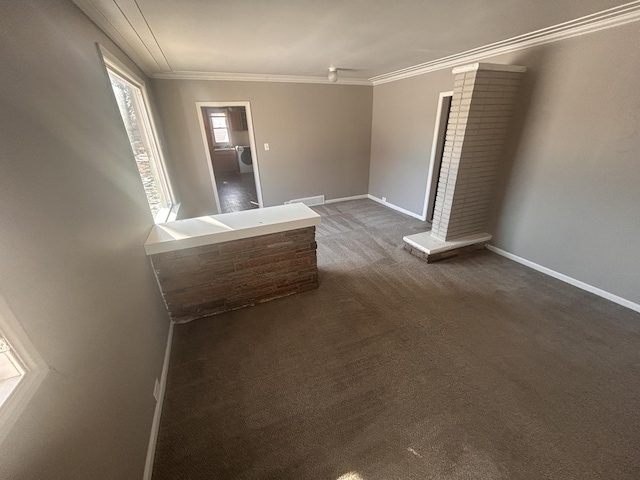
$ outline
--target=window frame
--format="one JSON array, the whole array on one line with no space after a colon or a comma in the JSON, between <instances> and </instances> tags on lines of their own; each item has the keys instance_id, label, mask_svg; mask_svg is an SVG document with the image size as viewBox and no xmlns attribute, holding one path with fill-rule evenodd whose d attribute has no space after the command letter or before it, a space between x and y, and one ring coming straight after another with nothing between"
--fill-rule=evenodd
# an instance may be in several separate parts
<instances>
[{"instance_id":1,"label":"window frame","mask_svg":"<svg viewBox=\"0 0 640 480\"><path fill-rule=\"evenodd\" d=\"M231 137L230 133L229 122L227 113L223 112L213 112L208 114L211 131L212 136L214 144L219 145L227 145L231 144ZM226 130L227 142L219 142L216 140L215 133L216 130ZM225 127L216 127L213 120L215 118L223 118L225 123Z\"/></svg>"},{"instance_id":2,"label":"window frame","mask_svg":"<svg viewBox=\"0 0 640 480\"><path fill-rule=\"evenodd\" d=\"M40 356L3 296L0 294L0 330L12 348L12 355L16 357L23 371L18 382L0 406L0 443L2 442L15 423L22 414L28 403L36 392L49 372L49 367Z\"/></svg>"},{"instance_id":3,"label":"window frame","mask_svg":"<svg viewBox=\"0 0 640 480\"><path fill-rule=\"evenodd\" d=\"M110 73L114 75L121 81L139 91L139 95L136 95L136 102L139 103L142 119L140 127L144 137L143 141L150 154L149 162L163 206L154 218L154 223L157 224L175 220L180 206L172 187L157 130L154 120L154 116L151 107L145 81L133 72L102 45L98 44L99 50L102 57L110 88L116 102L115 94L111 85ZM133 156L135 162L135 155L132 149Z\"/></svg>"}]
</instances>

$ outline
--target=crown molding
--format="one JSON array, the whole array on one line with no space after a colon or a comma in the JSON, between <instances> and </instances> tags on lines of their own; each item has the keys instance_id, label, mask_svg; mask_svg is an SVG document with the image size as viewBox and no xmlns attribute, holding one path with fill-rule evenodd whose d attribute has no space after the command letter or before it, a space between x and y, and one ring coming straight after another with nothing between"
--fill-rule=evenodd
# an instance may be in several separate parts
<instances>
[{"instance_id":1,"label":"crown molding","mask_svg":"<svg viewBox=\"0 0 640 480\"><path fill-rule=\"evenodd\" d=\"M126 21L126 26L131 29L125 33L133 37L133 41L135 41L144 48L146 56L153 60L153 66L152 71L170 71L171 67L168 62L163 51L149 25L148 21L139 6L136 0L112 0L117 7L122 16Z\"/></svg>"},{"instance_id":2,"label":"crown molding","mask_svg":"<svg viewBox=\"0 0 640 480\"><path fill-rule=\"evenodd\" d=\"M189 71L172 71L163 51L154 36L144 16L134 0L120 0L98 5L91 0L73 0L77 7L132 59L135 64L150 78L180 80L204 80L270 82L287 83L332 84L326 76L303 76L256 74ZM367 79L349 78L340 77L336 84L372 86L371 82Z\"/></svg>"},{"instance_id":3,"label":"crown molding","mask_svg":"<svg viewBox=\"0 0 640 480\"><path fill-rule=\"evenodd\" d=\"M136 3L129 0L125 0L118 3L114 2L97 5L91 0L72 0L75 5L115 43L149 78L153 72L170 70L170 68L163 54Z\"/></svg>"},{"instance_id":4,"label":"crown molding","mask_svg":"<svg viewBox=\"0 0 640 480\"><path fill-rule=\"evenodd\" d=\"M91 0L72 0L76 5L117 44L141 69L149 77L163 79L238 81L325 84L331 84L325 76L302 76L183 71L172 71L161 49L143 17L134 0L120 0L106 5L110 12L104 12ZM558 41L615 27L640 20L640 0L635 1L542 29L424 63L365 79L349 78L340 78L337 84L352 85L378 85L461 65L477 62L486 58ZM114 18L115 24L107 17L107 13Z\"/></svg>"},{"instance_id":5,"label":"crown molding","mask_svg":"<svg viewBox=\"0 0 640 480\"><path fill-rule=\"evenodd\" d=\"M446 68L455 67L465 63L471 63L489 57L499 55L578 36L622 25L640 20L640 0L632 2L573 20L490 44L463 52L385 74L369 78L374 86L428 73Z\"/></svg>"},{"instance_id":6,"label":"crown molding","mask_svg":"<svg viewBox=\"0 0 640 480\"><path fill-rule=\"evenodd\" d=\"M455 74L478 71L489 71L500 72L519 73L523 73L526 71L526 67L522 66L512 65L497 64L491 63L484 63L480 62L466 65L454 68L452 72L455 76Z\"/></svg>"},{"instance_id":7,"label":"crown molding","mask_svg":"<svg viewBox=\"0 0 640 480\"><path fill-rule=\"evenodd\" d=\"M302 76L280 75L258 74L228 73L185 71L174 71L170 72L153 74L151 78L158 79L181 80L205 80L228 81L266 82L279 83L295 83L343 85L353 85L372 86L372 84L368 79L346 78L340 77L336 83L330 82L326 76Z\"/></svg>"}]
</instances>

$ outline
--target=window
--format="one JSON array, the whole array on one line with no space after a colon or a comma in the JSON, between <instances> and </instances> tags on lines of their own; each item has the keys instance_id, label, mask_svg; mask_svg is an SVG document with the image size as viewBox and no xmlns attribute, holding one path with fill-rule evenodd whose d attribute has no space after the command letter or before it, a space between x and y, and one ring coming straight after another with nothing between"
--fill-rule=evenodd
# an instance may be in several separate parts
<instances>
[{"instance_id":1,"label":"window","mask_svg":"<svg viewBox=\"0 0 640 480\"><path fill-rule=\"evenodd\" d=\"M0 332L0 406L2 406L18 384L26 372L26 368L23 362L2 332Z\"/></svg>"},{"instance_id":2,"label":"window","mask_svg":"<svg viewBox=\"0 0 640 480\"><path fill-rule=\"evenodd\" d=\"M147 97L143 81L137 78L120 64L103 49L103 55L113 91L131 146L138 170L155 223L165 222L175 217L176 208L171 189L166 173L148 107Z\"/></svg>"},{"instance_id":3,"label":"window","mask_svg":"<svg viewBox=\"0 0 640 480\"><path fill-rule=\"evenodd\" d=\"M230 144L229 133L226 114L224 113L210 113L210 121L215 143L220 144Z\"/></svg>"},{"instance_id":4,"label":"window","mask_svg":"<svg viewBox=\"0 0 640 480\"><path fill-rule=\"evenodd\" d=\"M2 442L17 420L47 374L48 368L38 353L19 323L2 295L0 295L0 442Z\"/></svg>"}]
</instances>

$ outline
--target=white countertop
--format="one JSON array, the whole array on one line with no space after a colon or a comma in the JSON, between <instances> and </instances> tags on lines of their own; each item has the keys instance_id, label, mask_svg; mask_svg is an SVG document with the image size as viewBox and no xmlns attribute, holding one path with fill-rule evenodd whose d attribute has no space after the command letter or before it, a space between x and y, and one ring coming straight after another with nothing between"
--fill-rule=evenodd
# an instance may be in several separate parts
<instances>
[{"instance_id":1,"label":"white countertop","mask_svg":"<svg viewBox=\"0 0 640 480\"><path fill-rule=\"evenodd\" d=\"M320 224L320 216L304 204L298 203L284 205L187 219L155 225L152 229L145 243L145 252L149 255L241 239L313 226Z\"/></svg>"}]
</instances>

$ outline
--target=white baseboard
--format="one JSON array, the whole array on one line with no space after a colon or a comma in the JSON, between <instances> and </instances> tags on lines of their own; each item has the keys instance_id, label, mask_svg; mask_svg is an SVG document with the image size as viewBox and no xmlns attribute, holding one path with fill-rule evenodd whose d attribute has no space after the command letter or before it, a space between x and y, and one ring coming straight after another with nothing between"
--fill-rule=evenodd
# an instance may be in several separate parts
<instances>
[{"instance_id":1,"label":"white baseboard","mask_svg":"<svg viewBox=\"0 0 640 480\"><path fill-rule=\"evenodd\" d=\"M363 195L358 195L346 197L337 198L333 199L325 200L325 204L337 203L347 201L360 199L364 199L368 198L368 194L361 194Z\"/></svg>"},{"instance_id":2,"label":"white baseboard","mask_svg":"<svg viewBox=\"0 0 640 480\"><path fill-rule=\"evenodd\" d=\"M164 361L162 369L160 381L159 396L156 406L153 419L144 472L143 480L151 480L157 441L166 386L173 334L174 323L170 321L170 324L165 352Z\"/></svg>"},{"instance_id":3,"label":"white baseboard","mask_svg":"<svg viewBox=\"0 0 640 480\"><path fill-rule=\"evenodd\" d=\"M495 253L521 264L577 287L611 301L625 307L640 313L640 305L611 293L578 280L535 263L491 245L487 245L487 249Z\"/></svg>"},{"instance_id":4,"label":"white baseboard","mask_svg":"<svg viewBox=\"0 0 640 480\"><path fill-rule=\"evenodd\" d=\"M392 209L404 214L418 219L424 221L426 217L422 215L409 211L403 208L383 200L368 193L367 198L368 198Z\"/></svg>"}]
</instances>

